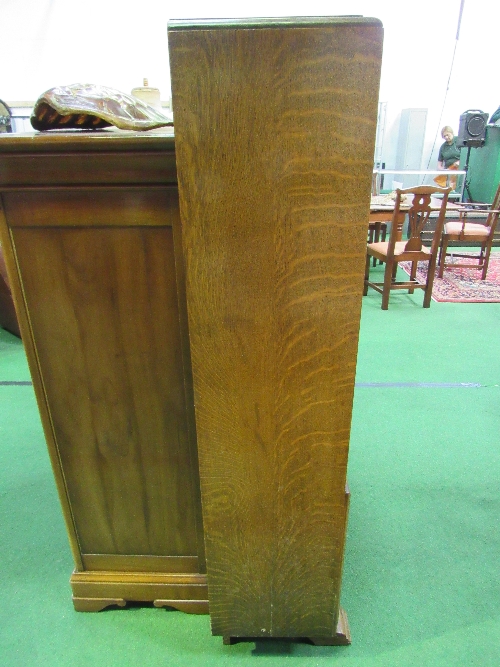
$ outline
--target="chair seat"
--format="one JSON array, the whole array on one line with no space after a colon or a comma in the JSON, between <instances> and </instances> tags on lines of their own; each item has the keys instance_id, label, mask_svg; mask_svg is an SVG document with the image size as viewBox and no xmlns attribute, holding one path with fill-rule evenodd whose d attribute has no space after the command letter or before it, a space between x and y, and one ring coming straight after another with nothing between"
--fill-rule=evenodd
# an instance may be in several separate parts
<instances>
[{"instance_id":1,"label":"chair seat","mask_svg":"<svg viewBox=\"0 0 500 667\"><path fill-rule=\"evenodd\" d=\"M426 246L422 246L421 250L418 252L413 251L405 253L406 240L395 243L394 257L398 257L399 261L406 259L409 261L418 260L422 259L427 260L431 253L430 249ZM388 253L389 242L379 242L373 243L367 245L368 254L377 257L387 257Z\"/></svg>"},{"instance_id":2,"label":"chair seat","mask_svg":"<svg viewBox=\"0 0 500 667\"><path fill-rule=\"evenodd\" d=\"M462 232L462 223L458 221L454 222L449 222L444 225L444 234L463 236L472 236L476 237L487 238L490 232L490 229L484 225L476 223L466 223Z\"/></svg>"}]
</instances>

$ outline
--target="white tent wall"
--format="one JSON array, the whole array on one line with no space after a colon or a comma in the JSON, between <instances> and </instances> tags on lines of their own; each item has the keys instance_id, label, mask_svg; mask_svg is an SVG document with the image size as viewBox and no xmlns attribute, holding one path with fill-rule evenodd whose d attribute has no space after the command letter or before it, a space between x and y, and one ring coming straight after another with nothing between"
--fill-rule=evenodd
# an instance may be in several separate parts
<instances>
[{"instance_id":1,"label":"white tent wall","mask_svg":"<svg viewBox=\"0 0 500 667\"><path fill-rule=\"evenodd\" d=\"M226 0L169 2L164 0L143 0L137 4L116 0L103 0L95 5L84 5L63 0L1 0L0 53L2 72L0 79L0 98L6 101L33 101L44 91L54 86L78 82L89 82L113 87L126 92L142 84L143 77L147 77L151 86L159 88L165 102L170 96L167 37L167 21L174 18L214 18L354 14L377 17L384 23L385 35L380 100L388 103L382 157L388 169L394 167L401 114L403 108L428 108L422 163L422 167L435 168L439 146L442 142L439 132L442 125L449 124L457 131L460 113L470 108L481 109L491 114L500 104L500 92L497 80L499 4L484 0L465 0L458 44L456 40L461 0L417 0L410 3L403 0L300 0L242 0L236 5ZM447 87L455 45L457 49L448 92Z\"/></svg>"}]
</instances>

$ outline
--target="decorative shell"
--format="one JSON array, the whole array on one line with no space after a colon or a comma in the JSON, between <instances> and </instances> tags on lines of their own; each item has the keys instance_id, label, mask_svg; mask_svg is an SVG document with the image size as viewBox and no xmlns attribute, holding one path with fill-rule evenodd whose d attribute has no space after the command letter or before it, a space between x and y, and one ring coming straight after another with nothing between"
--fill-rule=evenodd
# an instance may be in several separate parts
<instances>
[{"instance_id":1,"label":"decorative shell","mask_svg":"<svg viewBox=\"0 0 500 667\"><path fill-rule=\"evenodd\" d=\"M396 190L393 190L389 195L393 202L394 201L395 202L397 198L397 194ZM402 194L400 198L400 202L403 203L408 199L406 198L408 198L406 194Z\"/></svg>"},{"instance_id":2,"label":"decorative shell","mask_svg":"<svg viewBox=\"0 0 500 667\"><path fill-rule=\"evenodd\" d=\"M34 129L39 130L66 129L72 128L83 129L98 129L111 126L126 130L148 130L165 126L173 125L173 120L161 114L154 108L141 100L111 88L90 84L76 84L52 88L41 95L36 102L30 120Z\"/></svg>"},{"instance_id":3,"label":"decorative shell","mask_svg":"<svg viewBox=\"0 0 500 667\"><path fill-rule=\"evenodd\" d=\"M395 190L383 196L382 201L381 203L385 203L388 205L393 204L396 200L397 196L397 192ZM405 203L408 198L407 194L402 194L400 200L401 203Z\"/></svg>"}]
</instances>

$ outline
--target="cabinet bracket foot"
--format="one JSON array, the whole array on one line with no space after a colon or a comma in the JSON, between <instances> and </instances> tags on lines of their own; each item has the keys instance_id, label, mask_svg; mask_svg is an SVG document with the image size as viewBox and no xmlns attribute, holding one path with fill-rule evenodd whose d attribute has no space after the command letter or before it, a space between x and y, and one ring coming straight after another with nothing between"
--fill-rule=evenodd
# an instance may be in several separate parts
<instances>
[{"instance_id":1,"label":"cabinet bracket foot","mask_svg":"<svg viewBox=\"0 0 500 667\"><path fill-rule=\"evenodd\" d=\"M77 597L73 596L72 599L75 611L84 612L97 612L102 610L109 606L115 605L121 607L126 607L126 601L122 598L99 598Z\"/></svg>"},{"instance_id":2,"label":"cabinet bracket foot","mask_svg":"<svg viewBox=\"0 0 500 667\"><path fill-rule=\"evenodd\" d=\"M305 642L310 643L316 646L346 646L351 644L351 637L346 612L341 608L339 612L336 635L330 637L326 636L292 637L247 637L223 636L223 645L233 645L242 642L273 641L288 641Z\"/></svg>"}]
</instances>

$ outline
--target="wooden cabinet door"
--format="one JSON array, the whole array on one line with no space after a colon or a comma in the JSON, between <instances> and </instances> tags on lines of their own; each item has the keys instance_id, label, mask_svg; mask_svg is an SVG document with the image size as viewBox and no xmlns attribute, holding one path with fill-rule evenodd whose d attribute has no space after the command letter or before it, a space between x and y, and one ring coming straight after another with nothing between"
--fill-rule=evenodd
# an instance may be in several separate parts
<instances>
[{"instance_id":1,"label":"wooden cabinet door","mask_svg":"<svg viewBox=\"0 0 500 667\"><path fill-rule=\"evenodd\" d=\"M81 188L6 191L3 201L32 348L30 359L54 467L78 572L143 572L190 576L185 580L172 578L181 598L193 597L181 585L191 582L199 592L205 583L199 573L204 571L203 543L189 354L183 290L182 263L176 255L174 231L179 221L177 188L173 187L147 187ZM166 583L166 579L142 581L143 588L132 590L124 578L120 587L115 577L106 590L91 587L82 597L148 599L147 583ZM172 592L159 589L152 593L154 599L172 597Z\"/></svg>"}]
</instances>

